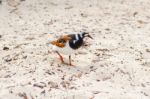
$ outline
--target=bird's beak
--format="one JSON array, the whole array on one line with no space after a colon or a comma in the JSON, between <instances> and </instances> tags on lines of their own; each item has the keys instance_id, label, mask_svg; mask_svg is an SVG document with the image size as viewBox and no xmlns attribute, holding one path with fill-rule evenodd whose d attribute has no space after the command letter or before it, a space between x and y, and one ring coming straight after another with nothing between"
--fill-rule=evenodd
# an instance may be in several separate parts
<instances>
[{"instance_id":1,"label":"bird's beak","mask_svg":"<svg viewBox=\"0 0 150 99\"><path fill-rule=\"evenodd\" d=\"M94 38L90 35L87 35L87 37L88 37L92 39Z\"/></svg>"}]
</instances>

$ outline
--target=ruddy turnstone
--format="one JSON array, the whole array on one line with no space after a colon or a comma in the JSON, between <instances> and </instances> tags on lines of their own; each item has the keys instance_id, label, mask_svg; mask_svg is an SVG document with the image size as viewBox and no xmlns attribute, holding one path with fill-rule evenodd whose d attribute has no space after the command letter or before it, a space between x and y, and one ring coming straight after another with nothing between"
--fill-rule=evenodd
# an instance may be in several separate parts
<instances>
[{"instance_id":1,"label":"ruddy turnstone","mask_svg":"<svg viewBox=\"0 0 150 99\"><path fill-rule=\"evenodd\" d=\"M90 33L84 32L77 34L71 34L62 36L58 39L50 42L52 43L50 44L54 45L53 48L53 49L59 56L62 63L64 63L64 61L62 55L60 53L69 55L69 65L73 66L72 65L71 60L71 54L75 52L75 50L76 50L81 47L84 43L84 38L86 37L90 37L88 38L94 39L88 34Z\"/></svg>"}]
</instances>

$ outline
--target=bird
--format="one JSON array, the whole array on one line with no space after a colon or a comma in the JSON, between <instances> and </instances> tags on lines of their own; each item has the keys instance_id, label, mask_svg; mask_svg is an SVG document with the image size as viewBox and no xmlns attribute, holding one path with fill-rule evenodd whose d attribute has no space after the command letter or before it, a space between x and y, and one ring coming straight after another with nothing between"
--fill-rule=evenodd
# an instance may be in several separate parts
<instances>
[{"instance_id":1,"label":"bird","mask_svg":"<svg viewBox=\"0 0 150 99\"><path fill-rule=\"evenodd\" d=\"M79 32L81 33L73 34L69 34L61 36L57 39L50 42L53 46L53 51L57 53L60 58L61 62L64 63L64 60L62 55L60 54L64 54L69 55L69 65L72 66L73 66L72 62L71 61L71 54L75 53L75 51L84 45L84 39L87 37L93 39L91 35L87 32Z\"/></svg>"}]
</instances>

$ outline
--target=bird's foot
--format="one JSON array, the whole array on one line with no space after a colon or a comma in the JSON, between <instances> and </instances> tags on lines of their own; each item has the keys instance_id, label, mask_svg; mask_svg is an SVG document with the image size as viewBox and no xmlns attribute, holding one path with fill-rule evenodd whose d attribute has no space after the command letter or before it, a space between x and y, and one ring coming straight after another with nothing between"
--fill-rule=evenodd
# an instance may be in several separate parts
<instances>
[{"instance_id":1,"label":"bird's foot","mask_svg":"<svg viewBox=\"0 0 150 99\"><path fill-rule=\"evenodd\" d=\"M71 63L70 63L67 65L74 66L76 65L74 65Z\"/></svg>"},{"instance_id":2,"label":"bird's foot","mask_svg":"<svg viewBox=\"0 0 150 99\"><path fill-rule=\"evenodd\" d=\"M74 64L70 64L70 63L63 62L62 64L70 66L76 66Z\"/></svg>"}]
</instances>

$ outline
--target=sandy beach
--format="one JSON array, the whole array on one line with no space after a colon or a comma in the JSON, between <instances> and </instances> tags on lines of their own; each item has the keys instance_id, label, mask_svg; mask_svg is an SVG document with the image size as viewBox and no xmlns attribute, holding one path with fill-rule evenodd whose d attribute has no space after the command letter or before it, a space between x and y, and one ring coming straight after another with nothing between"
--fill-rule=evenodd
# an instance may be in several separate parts
<instances>
[{"instance_id":1,"label":"sandy beach","mask_svg":"<svg viewBox=\"0 0 150 99\"><path fill-rule=\"evenodd\" d=\"M2 0L0 3L0 73L0 99L150 99L150 0ZM61 63L57 54L52 51L52 46L47 44L48 41L63 35L73 33L79 33L83 31L89 32L94 39L92 40L87 38L85 41L87 46L81 48L74 54L72 56L74 66L69 66ZM64 54L65 62L68 62L68 56ZM47 36L50 32L54 34L51 36Z\"/></svg>"}]
</instances>

